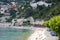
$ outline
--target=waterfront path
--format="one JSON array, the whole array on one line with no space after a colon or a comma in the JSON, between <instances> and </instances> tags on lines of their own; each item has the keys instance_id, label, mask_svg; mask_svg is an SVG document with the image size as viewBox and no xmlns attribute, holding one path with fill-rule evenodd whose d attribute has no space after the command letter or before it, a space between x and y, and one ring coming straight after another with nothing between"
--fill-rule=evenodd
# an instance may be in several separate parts
<instances>
[{"instance_id":1,"label":"waterfront path","mask_svg":"<svg viewBox=\"0 0 60 40\"><path fill-rule=\"evenodd\" d=\"M0 26L0 27L5 28L13 28L24 29L29 29L33 30L38 29L43 29L39 27L27 26Z\"/></svg>"}]
</instances>

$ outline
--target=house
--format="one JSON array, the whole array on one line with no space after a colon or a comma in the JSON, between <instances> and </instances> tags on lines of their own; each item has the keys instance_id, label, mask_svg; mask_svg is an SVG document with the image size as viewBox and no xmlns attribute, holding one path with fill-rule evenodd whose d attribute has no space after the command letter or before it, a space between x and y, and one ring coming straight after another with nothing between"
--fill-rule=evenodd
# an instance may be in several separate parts
<instances>
[{"instance_id":1,"label":"house","mask_svg":"<svg viewBox=\"0 0 60 40\"><path fill-rule=\"evenodd\" d=\"M31 23L29 24L34 24L34 20L33 17L30 17L25 19L23 18L17 19L13 19L12 22L12 27L13 25L18 26L22 26L23 22L25 22L29 21Z\"/></svg>"},{"instance_id":2,"label":"house","mask_svg":"<svg viewBox=\"0 0 60 40\"><path fill-rule=\"evenodd\" d=\"M23 23L24 18L19 18L21 19L13 19L12 21L12 25L10 26L21 26Z\"/></svg>"},{"instance_id":3,"label":"house","mask_svg":"<svg viewBox=\"0 0 60 40\"><path fill-rule=\"evenodd\" d=\"M39 1L35 3L30 3L30 5L33 9L37 8L37 5L41 6L45 5L43 6L47 7L52 5L52 3L47 3L43 1Z\"/></svg>"},{"instance_id":4,"label":"house","mask_svg":"<svg viewBox=\"0 0 60 40\"><path fill-rule=\"evenodd\" d=\"M13 7L10 5L0 5L0 13L4 14L6 10L7 12L8 10L9 9Z\"/></svg>"},{"instance_id":5,"label":"house","mask_svg":"<svg viewBox=\"0 0 60 40\"><path fill-rule=\"evenodd\" d=\"M12 5L12 8L17 11L18 9L17 10L17 5Z\"/></svg>"},{"instance_id":6,"label":"house","mask_svg":"<svg viewBox=\"0 0 60 40\"><path fill-rule=\"evenodd\" d=\"M43 26L44 20L37 20L34 22L34 26Z\"/></svg>"},{"instance_id":7,"label":"house","mask_svg":"<svg viewBox=\"0 0 60 40\"><path fill-rule=\"evenodd\" d=\"M1 14L3 14L5 10L4 8L1 8L0 11Z\"/></svg>"},{"instance_id":8,"label":"house","mask_svg":"<svg viewBox=\"0 0 60 40\"><path fill-rule=\"evenodd\" d=\"M17 11L17 3L15 2L11 2L12 6L13 9Z\"/></svg>"},{"instance_id":9,"label":"house","mask_svg":"<svg viewBox=\"0 0 60 40\"><path fill-rule=\"evenodd\" d=\"M7 12L3 14L6 16L10 16L10 14L11 13Z\"/></svg>"},{"instance_id":10,"label":"house","mask_svg":"<svg viewBox=\"0 0 60 40\"><path fill-rule=\"evenodd\" d=\"M37 5L41 5L39 6L45 5L43 6L47 7L52 5L52 3L47 3L43 1L39 1L38 3L37 1Z\"/></svg>"},{"instance_id":11,"label":"house","mask_svg":"<svg viewBox=\"0 0 60 40\"><path fill-rule=\"evenodd\" d=\"M5 17L0 17L0 22L4 23L4 22L8 21L6 20L10 18L10 16L3 16Z\"/></svg>"},{"instance_id":12,"label":"house","mask_svg":"<svg viewBox=\"0 0 60 40\"><path fill-rule=\"evenodd\" d=\"M6 16L10 16L10 14L8 8L1 8L0 11L0 13L5 15Z\"/></svg>"}]
</instances>

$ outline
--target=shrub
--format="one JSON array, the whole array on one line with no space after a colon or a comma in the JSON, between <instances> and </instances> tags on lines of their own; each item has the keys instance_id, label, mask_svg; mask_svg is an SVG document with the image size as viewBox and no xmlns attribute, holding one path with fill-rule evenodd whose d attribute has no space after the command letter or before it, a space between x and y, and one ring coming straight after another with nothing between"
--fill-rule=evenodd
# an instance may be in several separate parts
<instances>
[{"instance_id":1,"label":"shrub","mask_svg":"<svg viewBox=\"0 0 60 40\"><path fill-rule=\"evenodd\" d=\"M46 21L45 21L43 25L46 27L49 27L49 24L48 23L50 22Z\"/></svg>"},{"instance_id":2,"label":"shrub","mask_svg":"<svg viewBox=\"0 0 60 40\"><path fill-rule=\"evenodd\" d=\"M60 37L60 16L56 16L52 18L49 20L49 21L44 23L45 26L49 26L50 30L51 28L55 33L59 35L59 39Z\"/></svg>"},{"instance_id":3,"label":"shrub","mask_svg":"<svg viewBox=\"0 0 60 40\"><path fill-rule=\"evenodd\" d=\"M60 31L59 27L60 29L60 16L56 16L50 19L48 25L49 23L50 28L58 34L60 33L59 31Z\"/></svg>"}]
</instances>

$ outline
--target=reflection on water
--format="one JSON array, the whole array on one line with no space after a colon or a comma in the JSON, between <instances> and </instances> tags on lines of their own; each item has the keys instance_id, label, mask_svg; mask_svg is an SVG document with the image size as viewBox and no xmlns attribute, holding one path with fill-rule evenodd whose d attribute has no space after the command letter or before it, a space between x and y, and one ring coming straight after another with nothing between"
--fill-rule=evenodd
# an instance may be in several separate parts
<instances>
[{"instance_id":1,"label":"reflection on water","mask_svg":"<svg viewBox=\"0 0 60 40\"><path fill-rule=\"evenodd\" d=\"M11 28L0 28L0 40L27 40L28 36L34 32L32 30L24 29Z\"/></svg>"}]
</instances>

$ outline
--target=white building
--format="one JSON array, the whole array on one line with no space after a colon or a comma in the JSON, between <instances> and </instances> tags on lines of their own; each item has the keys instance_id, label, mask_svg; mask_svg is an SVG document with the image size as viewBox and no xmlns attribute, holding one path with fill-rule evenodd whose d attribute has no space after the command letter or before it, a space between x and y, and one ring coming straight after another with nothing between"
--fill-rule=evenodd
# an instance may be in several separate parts
<instances>
[{"instance_id":1,"label":"white building","mask_svg":"<svg viewBox=\"0 0 60 40\"><path fill-rule=\"evenodd\" d=\"M10 18L10 16L3 16L5 17L0 17L0 22L4 23L4 22L8 21L6 20Z\"/></svg>"},{"instance_id":2,"label":"white building","mask_svg":"<svg viewBox=\"0 0 60 40\"><path fill-rule=\"evenodd\" d=\"M1 9L0 7L0 13L6 13L4 12L10 8L8 7L12 7L8 5L0 5Z\"/></svg>"},{"instance_id":3,"label":"white building","mask_svg":"<svg viewBox=\"0 0 60 40\"><path fill-rule=\"evenodd\" d=\"M22 19L13 19L12 22L12 26L14 25L18 25L16 26L21 25L23 24L23 22L24 18L20 18Z\"/></svg>"},{"instance_id":4,"label":"white building","mask_svg":"<svg viewBox=\"0 0 60 40\"><path fill-rule=\"evenodd\" d=\"M46 8L47 7L52 5L52 3L47 3L43 1L41 1L34 3L30 3L31 7L33 8L37 8L37 5L42 6L43 4Z\"/></svg>"},{"instance_id":5,"label":"white building","mask_svg":"<svg viewBox=\"0 0 60 40\"><path fill-rule=\"evenodd\" d=\"M1 8L0 11L2 13L4 13L5 9L3 8Z\"/></svg>"},{"instance_id":6,"label":"white building","mask_svg":"<svg viewBox=\"0 0 60 40\"><path fill-rule=\"evenodd\" d=\"M31 17L30 17L26 19L22 18L18 19L13 19L12 22L12 27L14 24L18 26L23 24L24 21L30 21L31 24L34 24L34 19Z\"/></svg>"}]
</instances>

